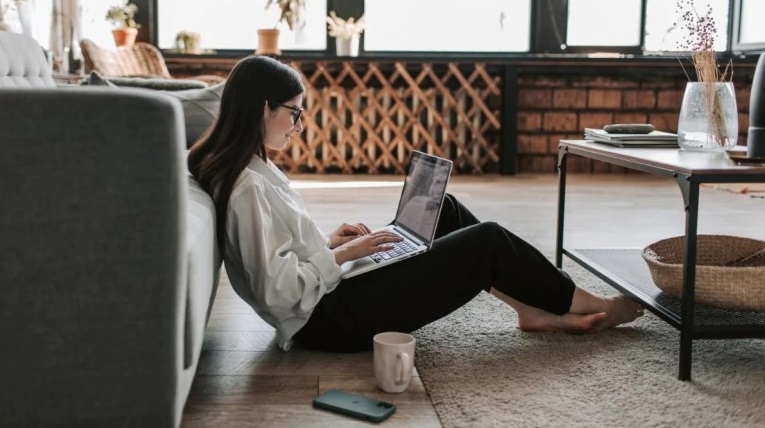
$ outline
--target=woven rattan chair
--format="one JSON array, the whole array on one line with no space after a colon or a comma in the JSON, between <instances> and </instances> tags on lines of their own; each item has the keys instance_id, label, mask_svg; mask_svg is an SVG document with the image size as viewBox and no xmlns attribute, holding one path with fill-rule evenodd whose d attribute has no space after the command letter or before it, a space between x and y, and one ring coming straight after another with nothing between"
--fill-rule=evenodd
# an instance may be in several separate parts
<instances>
[{"instance_id":1,"label":"woven rattan chair","mask_svg":"<svg viewBox=\"0 0 765 428\"><path fill-rule=\"evenodd\" d=\"M128 47L118 47L114 49L108 49L100 47L90 40L84 38L80 44L85 62L85 72L96 71L104 76L117 77L135 77L173 79L167 67L161 52L151 44L140 42ZM199 75L185 78L202 81L211 86L225 81L223 77L212 75Z\"/></svg>"}]
</instances>

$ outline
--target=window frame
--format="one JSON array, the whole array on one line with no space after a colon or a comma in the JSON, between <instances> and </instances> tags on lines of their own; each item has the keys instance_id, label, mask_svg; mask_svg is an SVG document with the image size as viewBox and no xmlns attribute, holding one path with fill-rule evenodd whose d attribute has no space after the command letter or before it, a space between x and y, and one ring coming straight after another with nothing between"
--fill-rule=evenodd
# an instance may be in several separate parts
<instances>
[{"instance_id":1,"label":"window frame","mask_svg":"<svg viewBox=\"0 0 765 428\"><path fill-rule=\"evenodd\" d=\"M432 51L365 51L364 46L364 33L360 36L359 57L414 59L445 59L456 58L477 60L528 57L543 55L580 56L596 53L608 53L619 54L635 58L661 57L676 56L677 51L655 52L648 54L644 50L647 0L641 0L640 46L567 46L562 50L554 31L560 32L564 45L567 32L568 0L531 0L531 21L529 27L529 50L525 52L478 52ZM742 0L729 0L729 16L727 30L727 51L718 53L729 57L735 53L752 54L765 50L765 42L743 44L739 42L740 18ZM139 39L149 41L156 46L158 41L158 25L157 2L162 0L131 0L140 8L136 20L143 26L139 31ZM365 0L327 0L327 12L334 10L341 16L361 16L365 11ZM336 58L336 46L333 38L326 33L326 50L284 50L284 57L303 58ZM216 54L206 56L221 57L239 57L252 54L252 50L238 50L216 49ZM163 52L167 55L183 57L188 55Z\"/></svg>"},{"instance_id":2,"label":"window frame","mask_svg":"<svg viewBox=\"0 0 765 428\"><path fill-rule=\"evenodd\" d=\"M580 45L578 46L569 46L566 39L567 33L564 37L564 43L566 44L565 53L580 54L605 53L603 52L628 55L644 55L645 31L647 0L641 0L640 34L639 35L638 45L595 46ZM568 1L566 1L566 13L563 17L566 23L567 28L568 14Z\"/></svg>"},{"instance_id":3,"label":"window frame","mask_svg":"<svg viewBox=\"0 0 765 428\"><path fill-rule=\"evenodd\" d=\"M729 22L732 23L730 31L729 44L729 51L734 52L751 53L765 51L765 41L752 43L741 43L740 38L741 22L742 4L743 0L732 0L733 5L729 19Z\"/></svg>"}]
</instances>

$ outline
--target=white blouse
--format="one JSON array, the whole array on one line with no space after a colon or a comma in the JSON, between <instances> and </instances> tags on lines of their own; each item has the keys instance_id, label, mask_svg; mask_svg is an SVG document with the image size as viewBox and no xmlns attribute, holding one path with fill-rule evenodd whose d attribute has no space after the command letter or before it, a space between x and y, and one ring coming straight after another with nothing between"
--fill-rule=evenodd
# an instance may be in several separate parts
<instances>
[{"instance_id":1,"label":"white blouse","mask_svg":"<svg viewBox=\"0 0 765 428\"><path fill-rule=\"evenodd\" d=\"M256 155L236 181L228 206L224 255L225 267L233 288L257 313L265 321L276 329L276 337L279 347L286 351L292 346L292 338L307 322L313 310L323 295L332 291L340 281L341 268L336 262L334 254L328 247L329 238L320 230L309 216L301 198L289 185L289 180L270 160L266 163Z\"/></svg>"}]
</instances>

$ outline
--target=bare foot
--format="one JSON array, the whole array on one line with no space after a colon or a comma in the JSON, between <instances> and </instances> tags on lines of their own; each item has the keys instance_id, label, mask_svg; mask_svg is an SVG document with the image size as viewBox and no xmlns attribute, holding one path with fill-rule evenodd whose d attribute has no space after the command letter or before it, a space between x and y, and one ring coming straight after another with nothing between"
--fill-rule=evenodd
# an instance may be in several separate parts
<instances>
[{"instance_id":1,"label":"bare foot","mask_svg":"<svg viewBox=\"0 0 765 428\"><path fill-rule=\"evenodd\" d=\"M519 321L519 327L522 331L531 332L548 332L557 331L582 334L595 332L600 330L600 326L608 320L608 315L604 312L589 314L579 314L567 313L563 315L554 314L540 309L528 306L518 311Z\"/></svg>"},{"instance_id":2,"label":"bare foot","mask_svg":"<svg viewBox=\"0 0 765 428\"><path fill-rule=\"evenodd\" d=\"M637 318L643 315L644 311L643 307L629 298L623 295L616 295L605 299L607 307L605 311L608 317L597 326L597 330L602 330L633 321Z\"/></svg>"},{"instance_id":3,"label":"bare foot","mask_svg":"<svg viewBox=\"0 0 765 428\"><path fill-rule=\"evenodd\" d=\"M518 323L521 330L531 332L558 331L573 333L590 333L599 331L632 321L643 314L643 307L622 294L609 297L595 296L585 292L580 293L579 301L587 304L588 308L579 307L579 309L588 309L587 313L577 313L571 312L561 315L554 314L522 303L493 288L491 293L515 309L519 319Z\"/></svg>"}]
</instances>

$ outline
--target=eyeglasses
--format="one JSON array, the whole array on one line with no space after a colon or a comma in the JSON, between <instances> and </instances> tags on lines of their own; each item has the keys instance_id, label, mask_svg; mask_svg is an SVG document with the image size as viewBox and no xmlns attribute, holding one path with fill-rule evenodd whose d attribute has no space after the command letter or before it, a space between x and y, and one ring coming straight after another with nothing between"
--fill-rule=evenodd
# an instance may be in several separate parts
<instances>
[{"instance_id":1,"label":"eyeglasses","mask_svg":"<svg viewBox=\"0 0 765 428\"><path fill-rule=\"evenodd\" d=\"M303 108L296 107L274 102L271 102L271 104L288 109L293 113L291 113L292 121L293 125L297 124L304 110Z\"/></svg>"}]
</instances>

